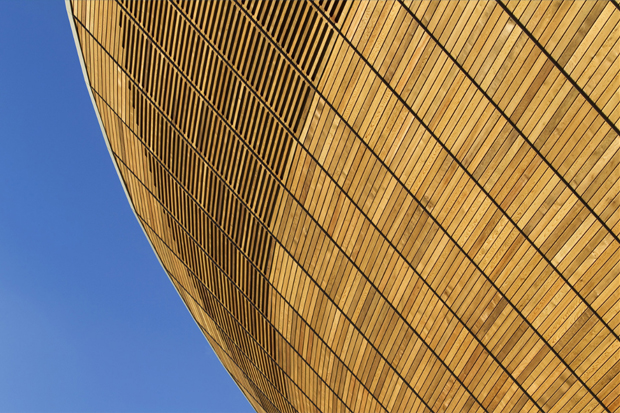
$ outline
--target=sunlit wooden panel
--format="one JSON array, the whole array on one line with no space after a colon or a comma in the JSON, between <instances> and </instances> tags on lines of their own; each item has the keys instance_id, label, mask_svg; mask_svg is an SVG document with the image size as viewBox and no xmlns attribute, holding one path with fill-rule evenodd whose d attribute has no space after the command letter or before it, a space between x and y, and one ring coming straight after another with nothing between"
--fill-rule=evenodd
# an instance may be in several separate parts
<instances>
[{"instance_id":1,"label":"sunlit wooden panel","mask_svg":"<svg viewBox=\"0 0 620 413\"><path fill-rule=\"evenodd\" d=\"M214 350L257 412L393 412L620 411L620 163L618 51L620 10L616 2L443 1L197 2L75 2L68 5L88 85L114 162L137 217L169 277Z\"/></svg>"}]
</instances>

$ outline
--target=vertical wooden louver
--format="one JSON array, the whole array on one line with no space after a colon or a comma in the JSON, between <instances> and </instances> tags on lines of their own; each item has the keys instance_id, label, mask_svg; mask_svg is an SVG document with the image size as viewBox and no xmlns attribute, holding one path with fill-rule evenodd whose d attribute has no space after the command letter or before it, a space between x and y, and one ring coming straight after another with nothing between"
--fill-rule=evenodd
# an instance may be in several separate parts
<instances>
[{"instance_id":1,"label":"vertical wooden louver","mask_svg":"<svg viewBox=\"0 0 620 413\"><path fill-rule=\"evenodd\" d=\"M613 412L620 411L620 142L620 8L616 1L291 1L285 2L236 0L207 2L67 2L88 85L114 162L137 217L169 277L217 355L257 411L274 412Z\"/></svg>"}]
</instances>

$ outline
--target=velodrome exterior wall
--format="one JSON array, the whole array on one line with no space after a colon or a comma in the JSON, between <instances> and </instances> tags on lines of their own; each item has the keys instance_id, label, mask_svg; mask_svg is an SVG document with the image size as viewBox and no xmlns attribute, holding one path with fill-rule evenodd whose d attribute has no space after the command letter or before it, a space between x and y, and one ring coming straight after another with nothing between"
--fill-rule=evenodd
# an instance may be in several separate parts
<instances>
[{"instance_id":1,"label":"velodrome exterior wall","mask_svg":"<svg viewBox=\"0 0 620 413\"><path fill-rule=\"evenodd\" d=\"M70 2L67 6L88 86L115 166L136 215L170 279L208 341L242 391L258 412L442 412L573 411L612 412L620 410L620 242L619 33L620 9L616 2L418 1L372 2Z\"/></svg>"}]
</instances>

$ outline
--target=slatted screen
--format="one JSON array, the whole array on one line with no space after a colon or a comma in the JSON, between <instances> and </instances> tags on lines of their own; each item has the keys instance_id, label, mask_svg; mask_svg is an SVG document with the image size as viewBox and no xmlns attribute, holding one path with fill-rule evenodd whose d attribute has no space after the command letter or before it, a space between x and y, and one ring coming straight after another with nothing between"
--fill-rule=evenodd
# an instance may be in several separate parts
<instances>
[{"instance_id":1,"label":"slatted screen","mask_svg":"<svg viewBox=\"0 0 620 413\"><path fill-rule=\"evenodd\" d=\"M234 0L227 2L69 2L68 6L93 99L122 181L139 220L174 285L224 365L258 412L549 412L620 412L620 134L620 8L616 1L353 1L283 2Z\"/></svg>"}]
</instances>

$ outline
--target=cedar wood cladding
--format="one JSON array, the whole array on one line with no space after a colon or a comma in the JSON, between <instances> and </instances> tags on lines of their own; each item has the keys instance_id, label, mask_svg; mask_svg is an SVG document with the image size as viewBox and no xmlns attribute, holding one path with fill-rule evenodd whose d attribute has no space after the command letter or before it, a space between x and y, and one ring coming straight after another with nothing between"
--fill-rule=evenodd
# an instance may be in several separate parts
<instances>
[{"instance_id":1,"label":"cedar wood cladding","mask_svg":"<svg viewBox=\"0 0 620 413\"><path fill-rule=\"evenodd\" d=\"M207 339L246 397L259 412L434 412L577 411L612 412L620 410L620 243L619 32L620 10L617 2L425 1L363 2L234 2L69 2L68 6L93 99L120 176L138 218L170 278Z\"/></svg>"}]
</instances>

